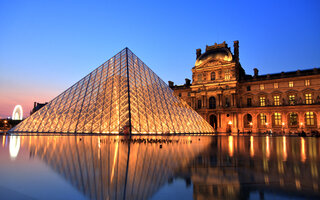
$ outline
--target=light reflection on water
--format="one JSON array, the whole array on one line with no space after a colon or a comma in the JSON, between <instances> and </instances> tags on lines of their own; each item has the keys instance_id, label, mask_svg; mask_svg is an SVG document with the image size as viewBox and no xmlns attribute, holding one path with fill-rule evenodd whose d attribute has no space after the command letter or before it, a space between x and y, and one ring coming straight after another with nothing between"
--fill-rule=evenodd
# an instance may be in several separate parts
<instances>
[{"instance_id":1,"label":"light reflection on water","mask_svg":"<svg viewBox=\"0 0 320 200\"><path fill-rule=\"evenodd\" d=\"M178 198L191 199L251 199L262 198L266 199L281 198L320 198L319 187L320 139L316 138L280 137L273 137L199 136L160 136L142 137L136 136L131 139L123 136L56 136L7 136L2 137L0 153L1 158L0 163L1 173L12 173L4 164L19 165L26 165L36 159L49 168L50 177L58 176L63 179L52 182L53 178L43 178L42 183L49 182L53 185L49 189L54 191L61 181L75 190L68 189L69 196L75 197L79 194L88 199L174 199ZM13 191L17 191L29 197L42 198L34 194L36 190L26 191L11 187L7 182L28 182L27 178L12 174L11 180L0 179L0 194L6 192L1 186ZM34 187L41 187L42 192L48 188L30 180ZM36 177L38 170L44 168L37 163L33 170ZM54 195L47 198L59 198ZM181 182L185 182L185 187Z\"/></svg>"}]
</instances>

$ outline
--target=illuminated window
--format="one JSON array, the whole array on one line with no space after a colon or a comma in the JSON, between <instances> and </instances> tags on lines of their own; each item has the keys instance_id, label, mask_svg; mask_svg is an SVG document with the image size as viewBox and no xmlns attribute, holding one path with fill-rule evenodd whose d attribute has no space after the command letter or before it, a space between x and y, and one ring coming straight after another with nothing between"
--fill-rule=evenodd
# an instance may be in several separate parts
<instances>
[{"instance_id":1,"label":"illuminated window","mask_svg":"<svg viewBox=\"0 0 320 200\"><path fill-rule=\"evenodd\" d=\"M275 106L279 106L280 104L280 96L276 95L278 96L274 96L274 104Z\"/></svg>"},{"instance_id":2,"label":"illuminated window","mask_svg":"<svg viewBox=\"0 0 320 200\"><path fill-rule=\"evenodd\" d=\"M309 92L308 94L305 94L306 104L312 104L312 96Z\"/></svg>"},{"instance_id":3,"label":"illuminated window","mask_svg":"<svg viewBox=\"0 0 320 200\"><path fill-rule=\"evenodd\" d=\"M305 80L305 86L310 86L310 80Z\"/></svg>"},{"instance_id":4,"label":"illuminated window","mask_svg":"<svg viewBox=\"0 0 320 200\"><path fill-rule=\"evenodd\" d=\"M200 82L204 79L203 78L202 74L198 74L198 82Z\"/></svg>"},{"instance_id":5,"label":"illuminated window","mask_svg":"<svg viewBox=\"0 0 320 200\"><path fill-rule=\"evenodd\" d=\"M274 125L277 126L281 126L282 125L281 120L281 113L274 113Z\"/></svg>"},{"instance_id":6,"label":"illuminated window","mask_svg":"<svg viewBox=\"0 0 320 200\"><path fill-rule=\"evenodd\" d=\"M212 72L211 75L211 80L215 80L215 72Z\"/></svg>"},{"instance_id":7,"label":"illuminated window","mask_svg":"<svg viewBox=\"0 0 320 200\"><path fill-rule=\"evenodd\" d=\"M267 121L266 119L266 115L263 113L261 113L260 116L260 124L263 126L265 126Z\"/></svg>"},{"instance_id":8,"label":"illuminated window","mask_svg":"<svg viewBox=\"0 0 320 200\"><path fill-rule=\"evenodd\" d=\"M278 86L279 88L278 83L274 83L274 88L278 88Z\"/></svg>"},{"instance_id":9,"label":"illuminated window","mask_svg":"<svg viewBox=\"0 0 320 200\"><path fill-rule=\"evenodd\" d=\"M264 97L260 97L260 106L265 106L266 104L266 98Z\"/></svg>"},{"instance_id":10,"label":"illuminated window","mask_svg":"<svg viewBox=\"0 0 320 200\"><path fill-rule=\"evenodd\" d=\"M230 80L230 70L228 68L225 72L225 80Z\"/></svg>"},{"instance_id":11,"label":"illuminated window","mask_svg":"<svg viewBox=\"0 0 320 200\"><path fill-rule=\"evenodd\" d=\"M264 90L264 84L260 84L260 90Z\"/></svg>"},{"instance_id":12,"label":"illuminated window","mask_svg":"<svg viewBox=\"0 0 320 200\"><path fill-rule=\"evenodd\" d=\"M289 83L289 87L293 87L293 81L290 81Z\"/></svg>"},{"instance_id":13,"label":"illuminated window","mask_svg":"<svg viewBox=\"0 0 320 200\"><path fill-rule=\"evenodd\" d=\"M292 112L292 113L289 114L289 125L294 126L298 125L298 117L297 113Z\"/></svg>"},{"instance_id":14,"label":"illuminated window","mask_svg":"<svg viewBox=\"0 0 320 200\"><path fill-rule=\"evenodd\" d=\"M295 95L289 95L289 105L295 105Z\"/></svg>"},{"instance_id":15,"label":"illuminated window","mask_svg":"<svg viewBox=\"0 0 320 200\"><path fill-rule=\"evenodd\" d=\"M252 99L251 98L247 98L247 106L250 107L252 106Z\"/></svg>"},{"instance_id":16,"label":"illuminated window","mask_svg":"<svg viewBox=\"0 0 320 200\"><path fill-rule=\"evenodd\" d=\"M201 100L198 100L198 109L201 109L202 105L200 104L202 104Z\"/></svg>"},{"instance_id":17,"label":"illuminated window","mask_svg":"<svg viewBox=\"0 0 320 200\"><path fill-rule=\"evenodd\" d=\"M312 112L307 112L306 115L306 124L307 126L311 126L315 125L314 117L314 113Z\"/></svg>"}]
</instances>

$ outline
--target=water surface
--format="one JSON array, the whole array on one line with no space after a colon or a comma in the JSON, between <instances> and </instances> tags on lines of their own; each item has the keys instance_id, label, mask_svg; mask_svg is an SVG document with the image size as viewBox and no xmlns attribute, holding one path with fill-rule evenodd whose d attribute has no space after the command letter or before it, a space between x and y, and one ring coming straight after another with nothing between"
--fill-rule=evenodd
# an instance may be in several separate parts
<instances>
[{"instance_id":1,"label":"water surface","mask_svg":"<svg viewBox=\"0 0 320 200\"><path fill-rule=\"evenodd\" d=\"M134 137L130 138L123 136L30 136L1 136L0 161L0 196L4 199L293 199L320 198L319 185L320 139L316 138L283 137L191 136L168 136Z\"/></svg>"}]
</instances>

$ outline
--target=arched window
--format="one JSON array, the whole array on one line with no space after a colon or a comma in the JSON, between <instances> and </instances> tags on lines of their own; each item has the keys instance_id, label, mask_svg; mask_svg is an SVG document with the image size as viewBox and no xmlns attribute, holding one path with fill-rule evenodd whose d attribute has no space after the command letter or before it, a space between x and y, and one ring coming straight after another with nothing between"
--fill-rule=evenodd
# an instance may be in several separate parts
<instances>
[{"instance_id":1,"label":"arched window","mask_svg":"<svg viewBox=\"0 0 320 200\"><path fill-rule=\"evenodd\" d=\"M306 112L305 116L305 120L306 126L314 126L315 124L315 116L313 112Z\"/></svg>"},{"instance_id":2,"label":"arched window","mask_svg":"<svg viewBox=\"0 0 320 200\"><path fill-rule=\"evenodd\" d=\"M211 75L211 80L215 80L215 72L212 72Z\"/></svg>"},{"instance_id":3,"label":"arched window","mask_svg":"<svg viewBox=\"0 0 320 200\"><path fill-rule=\"evenodd\" d=\"M215 109L216 107L216 102L215 97L210 97L209 100L209 109Z\"/></svg>"},{"instance_id":4,"label":"arched window","mask_svg":"<svg viewBox=\"0 0 320 200\"><path fill-rule=\"evenodd\" d=\"M209 119L211 127L212 126L216 131L217 127L217 117L214 115L210 115Z\"/></svg>"},{"instance_id":5,"label":"arched window","mask_svg":"<svg viewBox=\"0 0 320 200\"><path fill-rule=\"evenodd\" d=\"M248 114L247 113L244 117L244 127L247 128L252 128L252 124L253 126L252 121L252 115Z\"/></svg>"},{"instance_id":6,"label":"arched window","mask_svg":"<svg viewBox=\"0 0 320 200\"><path fill-rule=\"evenodd\" d=\"M258 119L259 127L265 127L267 124L267 119L266 114L262 113L260 113Z\"/></svg>"},{"instance_id":7,"label":"arched window","mask_svg":"<svg viewBox=\"0 0 320 200\"><path fill-rule=\"evenodd\" d=\"M281 113L276 113L278 112L274 113L273 118L273 125L276 126L281 126L282 124Z\"/></svg>"},{"instance_id":8,"label":"arched window","mask_svg":"<svg viewBox=\"0 0 320 200\"><path fill-rule=\"evenodd\" d=\"M298 124L298 117L297 113L291 112L289 115L289 126L297 126Z\"/></svg>"}]
</instances>

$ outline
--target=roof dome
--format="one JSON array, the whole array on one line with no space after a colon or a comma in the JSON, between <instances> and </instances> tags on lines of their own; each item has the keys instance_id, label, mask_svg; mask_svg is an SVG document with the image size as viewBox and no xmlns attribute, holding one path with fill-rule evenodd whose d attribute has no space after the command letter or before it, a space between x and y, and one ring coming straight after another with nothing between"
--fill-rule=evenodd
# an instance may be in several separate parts
<instances>
[{"instance_id":1,"label":"roof dome","mask_svg":"<svg viewBox=\"0 0 320 200\"><path fill-rule=\"evenodd\" d=\"M214 49L207 51L199 57L196 61L195 66L198 66L205 62L209 60L224 61L232 61L232 55L228 48L219 48L218 49Z\"/></svg>"}]
</instances>

